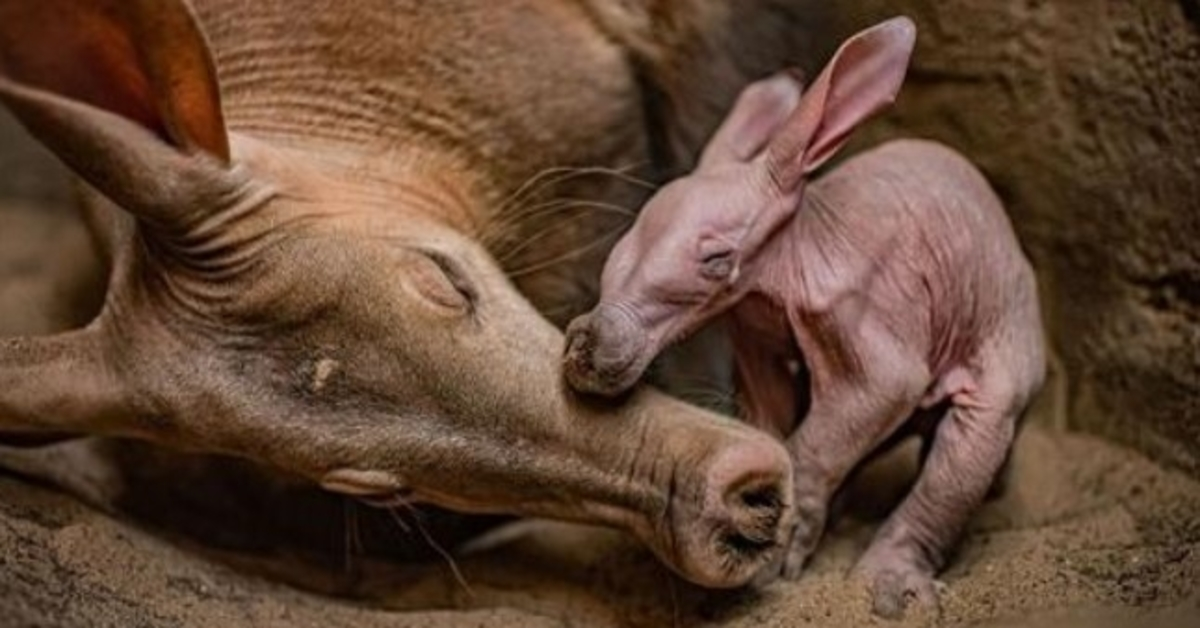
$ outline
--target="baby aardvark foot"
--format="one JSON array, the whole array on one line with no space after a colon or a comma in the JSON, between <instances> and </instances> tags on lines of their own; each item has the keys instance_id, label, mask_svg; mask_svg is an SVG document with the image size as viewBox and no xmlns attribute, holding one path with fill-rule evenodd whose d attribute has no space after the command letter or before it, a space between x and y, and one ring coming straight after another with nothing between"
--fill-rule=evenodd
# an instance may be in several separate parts
<instances>
[{"instance_id":1,"label":"baby aardvark foot","mask_svg":"<svg viewBox=\"0 0 1200 628\"><path fill-rule=\"evenodd\" d=\"M808 561L823 535L827 517L828 508L826 499L802 494L797 490L795 510L797 523L781 569L782 577L789 580L796 580L801 576ZM797 478L798 484L801 478Z\"/></svg>"},{"instance_id":2,"label":"baby aardvark foot","mask_svg":"<svg viewBox=\"0 0 1200 628\"><path fill-rule=\"evenodd\" d=\"M873 613L887 619L900 619L913 602L936 613L939 607L939 594L944 585L934 578L934 569L921 567L919 560L910 553L897 549L882 549L876 548L861 559L854 571L855 576L867 585L870 593Z\"/></svg>"}]
</instances>

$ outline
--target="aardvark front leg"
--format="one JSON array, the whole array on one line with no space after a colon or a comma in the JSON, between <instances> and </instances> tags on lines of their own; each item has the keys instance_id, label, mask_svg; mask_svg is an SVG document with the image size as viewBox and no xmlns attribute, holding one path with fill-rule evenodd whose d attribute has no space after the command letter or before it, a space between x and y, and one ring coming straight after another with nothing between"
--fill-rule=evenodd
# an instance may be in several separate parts
<instances>
[{"instance_id":1,"label":"aardvark front leg","mask_svg":"<svg viewBox=\"0 0 1200 628\"><path fill-rule=\"evenodd\" d=\"M795 501L798 523L783 569L784 578L796 579L824 533L830 501L852 470L910 417L928 385L929 377L925 364L880 325L864 324L852 338L847 333L840 342L827 337L807 344L815 350L805 351L812 374L812 408L787 443L793 457L795 478Z\"/></svg>"}]
</instances>

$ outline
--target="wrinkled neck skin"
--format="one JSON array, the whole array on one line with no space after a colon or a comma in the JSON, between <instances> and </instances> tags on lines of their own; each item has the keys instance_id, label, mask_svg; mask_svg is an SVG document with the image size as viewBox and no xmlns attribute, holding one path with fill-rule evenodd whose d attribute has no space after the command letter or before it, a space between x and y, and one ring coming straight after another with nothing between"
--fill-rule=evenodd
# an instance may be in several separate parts
<instances>
[{"instance_id":1,"label":"wrinkled neck skin","mask_svg":"<svg viewBox=\"0 0 1200 628\"><path fill-rule=\"evenodd\" d=\"M744 287L741 298L756 297L759 303L769 303L774 308L785 309L787 300L807 295L823 273L832 272L831 261L835 259L833 252L844 243L841 222L835 212L828 211L820 185L805 181L794 195L790 195L785 202L795 207L790 218L778 224L766 238L756 254L746 262Z\"/></svg>"}]
</instances>

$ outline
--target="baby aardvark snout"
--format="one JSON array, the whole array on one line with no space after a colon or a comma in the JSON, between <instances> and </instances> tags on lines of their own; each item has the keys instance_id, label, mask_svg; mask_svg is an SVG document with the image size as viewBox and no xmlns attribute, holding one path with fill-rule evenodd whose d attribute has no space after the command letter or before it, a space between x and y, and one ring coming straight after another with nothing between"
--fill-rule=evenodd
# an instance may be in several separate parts
<instances>
[{"instance_id":1,"label":"baby aardvark snout","mask_svg":"<svg viewBox=\"0 0 1200 628\"><path fill-rule=\"evenodd\" d=\"M564 372L571 386L581 392L610 396L618 394L630 388L640 376L646 365L645 354L654 355L646 350L647 341L632 314L618 307L602 304L590 313L576 318L566 330L566 349L564 359Z\"/></svg>"},{"instance_id":2,"label":"baby aardvark snout","mask_svg":"<svg viewBox=\"0 0 1200 628\"><path fill-rule=\"evenodd\" d=\"M718 451L704 470L704 484L699 501L700 513L686 519L681 512L674 514L681 559L696 561L682 565L693 580L703 585L715 587L737 586L755 577L779 556L790 537L792 526L792 473L790 461L784 449L767 437L752 433L747 437Z\"/></svg>"}]
</instances>

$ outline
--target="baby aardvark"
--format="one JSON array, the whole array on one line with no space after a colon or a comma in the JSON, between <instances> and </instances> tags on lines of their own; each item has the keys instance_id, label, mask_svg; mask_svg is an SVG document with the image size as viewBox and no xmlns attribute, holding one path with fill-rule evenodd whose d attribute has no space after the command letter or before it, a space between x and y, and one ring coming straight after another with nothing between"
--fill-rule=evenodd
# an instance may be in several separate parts
<instances>
[{"instance_id":1,"label":"baby aardvark","mask_svg":"<svg viewBox=\"0 0 1200 628\"><path fill-rule=\"evenodd\" d=\"M748 86L708 145L695 172L665 186L647 205L631 230L615 247L602 273L600 305L570 325L564 367L571 386L586 392L613 396L633 386L661 349L722 313L729 312L742 409L747 421L785 437L795 464L797 526L782 570L785 577L796 578L822 535L831 498L853 468L915 416L937 413L928 428L922 471L910 493L882 527L855 570L869 581L877 614L901 615L908 598L936 604L934 580L973 510L980 504L1010 451L1018 418L1043 381L1044 357L1035 280L999 200L968 160L942 145L924 141L894 141L852 159L810 185L807 178L842 146L855 126L892 103L902 83L916 35L912 22L898 17L848 39L804 95L795 80L783 74ZM809 412L799 418L795 363L806 365L812 386Z\"/></svg>"}]
</instances>

